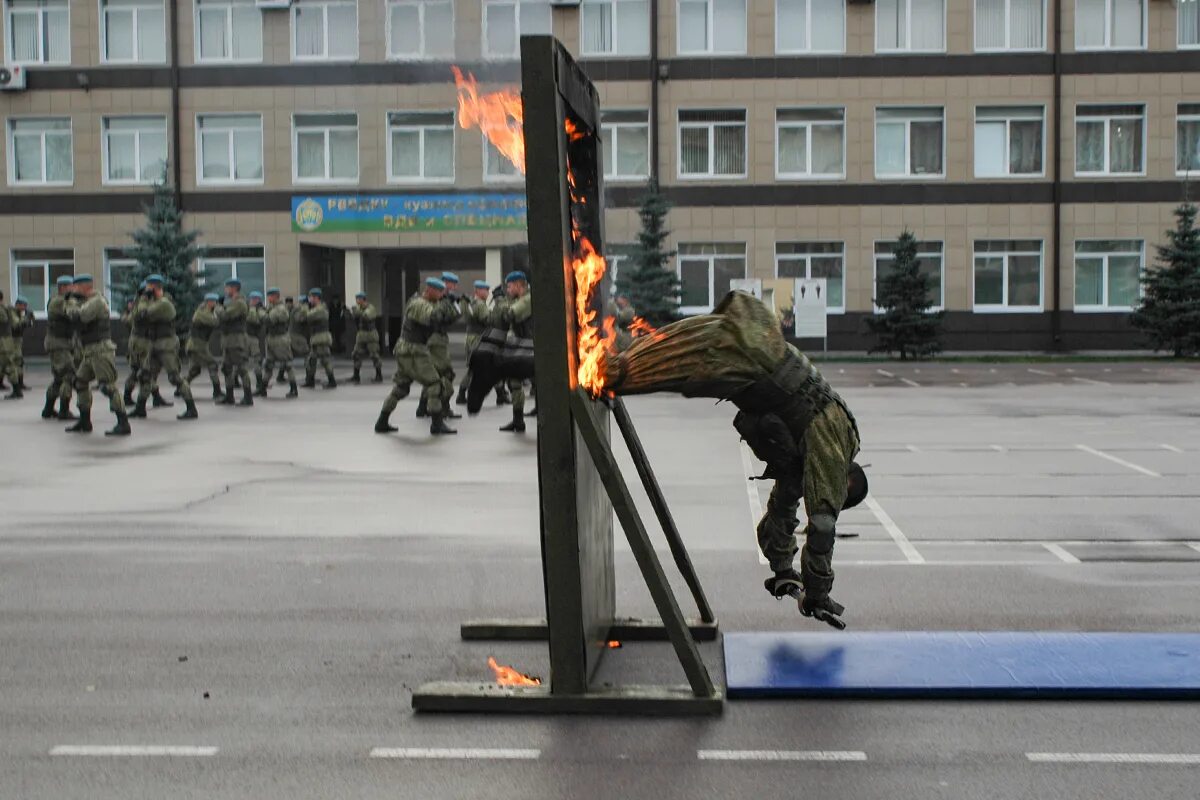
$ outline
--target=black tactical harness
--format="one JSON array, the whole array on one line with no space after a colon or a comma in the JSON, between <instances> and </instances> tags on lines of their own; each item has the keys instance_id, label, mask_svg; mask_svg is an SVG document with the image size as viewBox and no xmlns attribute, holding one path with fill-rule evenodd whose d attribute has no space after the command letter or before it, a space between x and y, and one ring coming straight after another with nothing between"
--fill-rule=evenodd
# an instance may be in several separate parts
<instances>
[{"instance_id":1,"label":"black tactical harness","mask_svg":"<svg viewBox=\"0 0 1200 800\"><path fill-rule=\"evenodd\" d=\"M406 315L403 320L401 332L400 336L401 340L412 344L425 345L434 332L433 326L417 322L411 315Z\"/></svg>"}]
</instances>

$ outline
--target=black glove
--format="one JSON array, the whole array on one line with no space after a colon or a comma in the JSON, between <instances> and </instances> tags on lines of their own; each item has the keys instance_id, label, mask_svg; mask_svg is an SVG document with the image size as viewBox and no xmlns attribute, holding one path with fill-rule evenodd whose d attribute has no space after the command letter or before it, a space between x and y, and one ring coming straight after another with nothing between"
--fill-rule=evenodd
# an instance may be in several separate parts
<instances>
[{"instance_id":1,"label":"black glove","mask_svg":"<svg viewBox=\"0 0 1200 800\"><path fill-rule=\"evenodd\" d=\"M506 292L505 287L501 286L496 286L492 291L492 297L495 299L499 299L505 296Z\"/></svg>"}]
</instances>

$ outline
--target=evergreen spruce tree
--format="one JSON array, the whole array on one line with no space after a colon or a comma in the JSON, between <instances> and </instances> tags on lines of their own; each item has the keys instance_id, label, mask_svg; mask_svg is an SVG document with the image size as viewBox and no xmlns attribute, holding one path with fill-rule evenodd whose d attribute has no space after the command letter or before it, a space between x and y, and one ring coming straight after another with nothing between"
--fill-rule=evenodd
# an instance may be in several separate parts
<instances>
[{"instance_id":1,"label":"evergreen spruce tree","mask_svg":"<svg viewBox=\"0 0 1200 800\"><path fill-rule=\"evenodd\" d=\"M657 183L652 181L640 205L641 229L638 234L638 242L629 264L620 270L616 283L617 291L628 296L637 314L656 327L669 323L676 318L680 302L680 281L668 263L676 252L665 249L669 232L666 228L666 219L671 206L666 197L660 193Z\"/></svg>"},{"instance_id":2,"label":"evergreen spruce tree","mask_svg":"<svg viewBox=\"0 0 1200 800\"><path fill-rule=\"evenodd\" d=\"M1142 332L1155 350L1169 350L1177 357L1200 353L1200 231L1196 230L1197 206L1186 201L1175 209L1176 229L1166 231L1167 244L1156 245L1158 266L1145 272L1142 277L1143 296L1132 317L1132 324Z\"/></svg>"},{"instance_id":3,"label":"evergreen spruce tree","mask_svg":"<svg viewBox=\"0 0 1200 800\"><path fill-rule=\"evenodd\" d=\"M878 296L873 302L884 312L866 318L868 328L876 337L876 342L868 352L898 352L901 359L926 357L941 351L939 340L944 313L930 311L933 305L933 279L920 271L920 262L917 256L917 241L912 231L904 230L893 251L894 262L887 274L877 281Z\"/></svg>"},{"instance_id":4,"label":"evergreen spruce tree","mask_svg":"<svg viewBox=\"0 0 1200 800\"><path fill-rule=\"evenodd\" d=\"M192 313L202 300L203 294L191 265L202 253L196 243L200 231L184 231L182 224L182 213L176 204L173 190L162 180L155 186L152 204L143 208L146 218L144 227L131 233L133 245L125 249L126 256L138 262L124 285L117 287L128 296L135 296L140 284L148 275L157 273L164 277L164 291L171 296L177 309L176 327L181 334L188 328ZM113 309L119 313L124 309Z\"/></svg>"}]
</instances>

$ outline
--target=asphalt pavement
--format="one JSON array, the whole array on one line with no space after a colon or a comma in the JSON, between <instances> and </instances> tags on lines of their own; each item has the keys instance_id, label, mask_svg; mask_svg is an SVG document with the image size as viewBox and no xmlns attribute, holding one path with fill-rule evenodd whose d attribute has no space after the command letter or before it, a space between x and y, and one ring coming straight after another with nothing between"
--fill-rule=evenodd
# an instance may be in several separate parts
<instances>
[{"instance_id":1,"label":"asphalt pavement","mask_svg":"<svg viewBox=\"0 0 1200 800\"><path fill-rule=\"evenodd\" d=\"M488 407L454 438L430 440L410 398L393 416L400 433L381 437L370 431L387 385L343 386L226 410L200 400L200 421L175 422L175 409L154 410L127 441L103 438L110 417L98 403L96 435L78 438L37 417L47 374L38 367L27 400L0 402L0 798L673 798L811 795L826 798L1194 798L1200 795L1200 716L1194 704L1154 702L736 701L719 718L682 720L414 715L410 692L426 680L486 680L488 655L531 674L546 675L543 645L462 643L457 624L478 616L538 616L542 611L534 437L499 434L507 410ZM1200 627L1200 365L1160 362L823 364L857 416L872 483L871 502L842 517L835 594L857 630L1043 630L1192 631ZM701 400L646 396L628 404L724 631L803 630L814 624L765 595L751 525L770 487L747 479L758 467L729 425L733 409ZM599 679L615 683L682 683L668 645L630 643L607 654ZM651 617L653 608L618 529L618 604L623 614ZM719 644L700 647L716 680L723 676Z\"/></svg>"}]
</instances>

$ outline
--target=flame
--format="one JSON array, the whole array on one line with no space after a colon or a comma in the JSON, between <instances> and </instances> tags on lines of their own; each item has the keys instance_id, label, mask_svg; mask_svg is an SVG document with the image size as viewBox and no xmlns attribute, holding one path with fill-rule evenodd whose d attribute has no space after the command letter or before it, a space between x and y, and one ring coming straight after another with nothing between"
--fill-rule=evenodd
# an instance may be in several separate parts
<instances>
[{"instance_id":1,"label":"flame","mask_svg":"<svg viewBox=\"0 0 1200 800\"><path fill-rule=\"evenodd\" d=\"M540 679L526 675L511 667L498 664L493 657L488 657L488 665L495 674L496 684L503 686L538 686L542 684Z\"/></svg>"},{"instance_id":2,"label":"flame","mask_svg":"<svg viewBox=\"0 0 1200 800\"><path fill-rule=\"evenodd\" d=\"M640 317L635 317L633 322L630 324L629 329L632 335L636 337L653 334L658 330L644 319Z\"/></svg>"},{"instance_id":3,"label":"flame","mask_svg":"<svg viewBox=\"0 0 1200 800\"><path fill-rule=\"evenodd\" d=\"M477 126L492 144L523 174L525 173L525 144L523 136L523 105L519 92L513 89L504 89L480 94L475 76L468 72L466 77L456 65L452 67L458 94L458 125L465 130Z\"/></svg>"},{"instance_id":4,"label":"flame","mask_svg":"<svg viewBox=\"0 0 1200 800\"><path fill-rule=\"evenodd\" d=\"M619 649L623 646L621 642L616 640L609 640L606 645L608 649Z\"/></svg>"}]
</instances>

